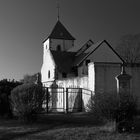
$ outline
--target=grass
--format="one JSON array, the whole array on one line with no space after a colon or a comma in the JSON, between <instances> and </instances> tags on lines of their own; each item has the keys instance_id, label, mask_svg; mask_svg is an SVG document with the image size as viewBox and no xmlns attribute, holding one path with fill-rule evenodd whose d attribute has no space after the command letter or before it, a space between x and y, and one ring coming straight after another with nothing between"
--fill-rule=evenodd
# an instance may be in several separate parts
<instances>
[{"instance_id":1,"label":"grass","mask_svg":"<svg viewBox=\"0 0 140 140\"><path fill-rule=\"evenodd\" d=\"M98 119L93 117L93 116L81 114L71 115L72 114L67 115L63 115L59 114L61 115L53 115L39 116L40 119L35 123L33 124L23 124L16 120L8 120L0 119L0 140L139 140L140 138L140 133L139 127L137 133L133 133L129 134L128 133L122 134L115 132L113 128L111 123L101 125L97 120ZM137 124L139 123L140 125L140 119L137 119Z\"/></svg>"}]
</instances>

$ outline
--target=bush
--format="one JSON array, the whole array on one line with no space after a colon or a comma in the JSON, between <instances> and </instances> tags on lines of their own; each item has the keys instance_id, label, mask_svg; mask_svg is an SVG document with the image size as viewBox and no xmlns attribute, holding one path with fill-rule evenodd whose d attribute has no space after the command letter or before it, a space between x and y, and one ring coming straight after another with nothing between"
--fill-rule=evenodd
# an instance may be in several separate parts
<instances>
[{"instance_id":1,"label":"bush","mask_svg":"<svg viewBox=\"0 0 140 140\"><path fill-rule=\"evenodd\" d=\"M135 129L134 122L134 116L136 115L137 111L137 102L136 98L135 98L131 95L127 96L122 96L120 100L119 101L119 105L116 115L117 130L120 132L131 132Z\"/></svg>"},{"instance_id":2,"label":"bush","mask_svg":"<svg viewBox=\"0 0 140 140\"><path fill-rule=\"evenodd\" d=\"M118 101L118 97L116 93L115 92L111 92L109 93L96 93L91 99L91 100L88 105L88 108L91 113L93 113L101 119L103 119L114 120L116 115L116 111L118 107L119 103Z\"/></svg>"},{"instance_id":3,"label":"bush","mask_svg":"<svg viewBox=\"0 0 140 140\"><path fill-rule=\"evenodd\" d=\"M35 84L25 84L21 85L12 90L11 95L11 101L14 114L20 118L21 119L25 121L33 121L34 118L35 120L36 114L36 113L40 112L42 108L42 105L44 94L42 90L42 86L39 86Z\"/></svg>"},{"instance_id":4,"label":"bush","mask_svg":"<svg viewBox=\"0 0 140 140\"><path fill-rule=\"evenodd\" d=\"M120 96L116 93L115 92L111 92L109 93L97 93L92 97L90 102L88 105L89 111L99 118L104 120L115 121L117 124L117 128L119 132L126 131L131 131L131 129L134 129L133 122L133 118L135 114L136 116L137 106L137 102L136 98L133 97L132 94L130 94L127 96L126 96L127 94L124 94Z\"/></svg>"},{"instance_id":5,"label":"bush","mask_svg":"<svg viewBox=\"0 0 140 140\"><path fill-rule=\"evenodd\" d=\"M137 106L137 102L133 96L132 95L126 96L121 96L121 99L119 96L116 92L109 92L107 93L96 93L91 99L91 100L88 105L89 111L97 115L110 120L114 120L118 119L118 114L123 114L125 114L120 112L126 112L124 113L128 115L127 116L131 118L132 113L134 115L136 114ZM121 116L123 115L119 115Z\"/></svg>"}]
</instances>

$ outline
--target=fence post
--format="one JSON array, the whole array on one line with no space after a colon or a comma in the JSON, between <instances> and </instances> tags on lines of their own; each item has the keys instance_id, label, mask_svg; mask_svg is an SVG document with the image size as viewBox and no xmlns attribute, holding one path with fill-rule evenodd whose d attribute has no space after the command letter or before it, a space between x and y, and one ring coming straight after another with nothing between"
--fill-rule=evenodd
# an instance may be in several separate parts
<instances>
[{"instance_id":1,"label":"fence post","mask_svg":"<svg viewBox=\"0 0 140 140\"><path fill-rule=\"evenodd\" d=\"M66 88L66 113L68 113L68 88Z\"/></svg>"},{"instance_id":2,"label":"fence post","mask_svg":"<svg viewBox=\"0 0 140 140\"><path fill-rule=\"evenodd\" d=\"M48 103L49 105L49 98L48 100L49 96L48 87L46 89L46 105L47 113L49 113L49 108Z\"/></svg>"},{"instance_id":3,"label":"fence post","mask_svg":"<svg viewBox=\"0 0 140 140\"><path fill-rule=\"evenodd\" d=\"M80 112L84 111L83 110L83 105L82 92L82 88L80 88Z\"/></svg>"}]
</instances>

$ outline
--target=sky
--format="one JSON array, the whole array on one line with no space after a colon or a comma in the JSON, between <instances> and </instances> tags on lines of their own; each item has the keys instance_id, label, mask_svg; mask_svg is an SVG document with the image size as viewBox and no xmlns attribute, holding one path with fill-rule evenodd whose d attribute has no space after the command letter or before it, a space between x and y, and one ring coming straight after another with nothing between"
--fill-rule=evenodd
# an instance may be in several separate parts
<instances>
[{"instance_id":1,"label":"sky","mask_svg":"<svg viewBox=\"0 0 140 140\"><path fill-rule=\"evenodd\" d=\"M33 74L41 71L42 62L43 58L43 41L48 37L57 21L57 0L0 0L0 80L7 78L8 79L13 79L18 80L22 79L24 75L29 74ZM140 33L140 0L59 0L60 10L60 20L68 30L76 39L75 46L82 46L88 39L92 39L95 42L100 41L105 39L115 48L116 45L121 37L128 34L135 34Z\"/></svg>"}]
</instances>

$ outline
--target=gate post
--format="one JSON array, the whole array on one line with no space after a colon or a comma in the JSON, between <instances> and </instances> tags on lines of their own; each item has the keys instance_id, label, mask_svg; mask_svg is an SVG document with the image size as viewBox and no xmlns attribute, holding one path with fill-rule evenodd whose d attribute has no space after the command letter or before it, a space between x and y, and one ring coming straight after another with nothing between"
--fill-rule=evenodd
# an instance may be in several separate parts
<instances>
[{"instance_id":1,"label":"gate post","mask_svg":"<svg viewBox=\"0 0 140 140\"><path fill-rule=\"evenodd\" d=\"M116 76L117 84L117 92L121 100L123 98L121 97L128 96L130 95L130 84L131 76L125 72L125 67L123 63L122 71L120 75Z\"/></svg>"},{"instance_id":2,"label":"gate post","mask_svg":"<svg viewBox=\"0 0 140 140\"><path fill-rule=\"evenodd\" d=\"M66 88L66 113L68 113L68 88Z\"/></svg>"},{"instance_id":3,"label":"gate post","mask_svg":"<svg viewBox=\"0 0 140 140\"><path fill-rule=\"evenodd\" d=\"M78 89L80 90L80 109L79 107L80 110L78 111L82 112L83 110L83 105L82 92L82 88Z\"/></svg>"},{"instance_id":4,"label":"gate post","mask_svg":"<svg viewBox=\"0 0 140 140\"><path fill-rule=\"evenodd\" d=\"M46 89L46 109L48 114L49 112L49 108L48 103L49 105L49 98L48 100L49 96L48 87Z\"/></svg>"}]
</instances>

